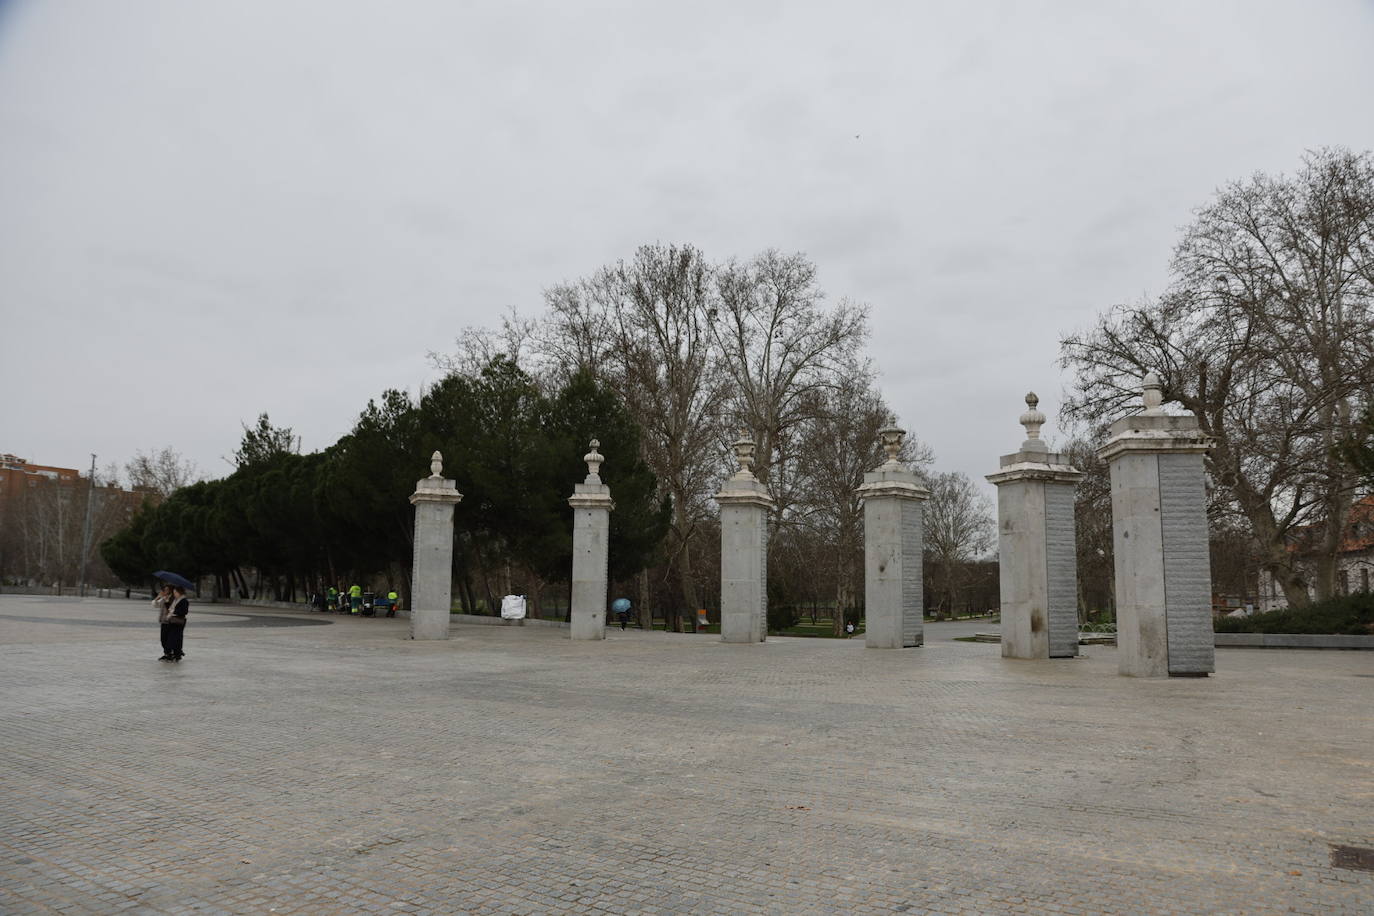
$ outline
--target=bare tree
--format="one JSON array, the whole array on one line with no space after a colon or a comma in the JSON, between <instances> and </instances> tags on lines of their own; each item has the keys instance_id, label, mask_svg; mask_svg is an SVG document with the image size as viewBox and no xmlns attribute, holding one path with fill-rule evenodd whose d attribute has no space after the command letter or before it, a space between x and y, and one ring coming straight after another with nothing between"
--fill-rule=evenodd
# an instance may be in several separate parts
<instances>
[{"instance_id":1,"label":"bare tree","mask_svg":"<svg viewBox=\"0 0 1374 916\"><path fill-rule=\"evenodd\" d=\"M1070 464L1083 473L1075 487L1075 516L1078 613L1080 623L1086 623L1092 611L1111 611L1114 618L1114 554L1110 482L1107 463L1097 456L1097 451L1105 440L1105 431L1099 430L1096 436L1071 439L1063 450Z\"/></svg>"},{"instance_id":2,"label":"bare tree","mask_svg":"<svg viewBox=\"0 0 1374 916\"><path fill-rule=\"evenodd\" d=\"M845 302L828 311L822 307L824 295L816 283L816 266L801 253L787 255L769 249L746 262L730 261L716 271L717 305L710 310L712 338L721 353L721 363L732 381L731 408L738 424L750 431L758 447L757 477L769 486L775 501L775 517L781 518L797 495L787 473L798 427L821 411L827 391L833 390L855 371L862 373L867 363L860 354L867 335L867 310Z\"/></svg>"},{"instance_id":3,"label":"bare tree","mask_svg":"<svg viewBox=\"0 0 1374 916\"><path fill-rule=\"evenodd\" d=\"M1133 403L1141 375L1154 368L1163 377L1165 397L1197 415L1202 431L1215 439L1206 467L1219 496L1247 521L1260 550L1260 562L1282 586L1290 606L1307 605L1309 574L1320 598L1335 592L1336 555L1357 481L1337 446L1349 437L1354 416L1370 404L1374 373L1374 156L1325 149L1307 156L1302 171L1290 178L1256 177L1224 187L1186 230L1172 261L1172 286L1159 300L1111 310L1088 332L1065 337L1061 361L1075 373L1075 388L1065 406L1068 416L1098 424ZM1289 546L1296 528L1319 525L1316 567L1309 573Z\"/></svg>"},{"instance_id":4,"label":"bare tree","mask_svg":"<svg viewBox=\"0 0 1374 916\"><path fill-rule=\"evenodd\" d=\"M618 390L641 429L644 456L672 504L672 524L669 535L667 572L676 577L676 607L670 606L668 616L682 618L701 605L690 546L713 511L709 497L722 474L727 438L722 414L728 387L710 337L707 313L713 303L712 269L700 251L690 246L641 246L632 260L619 262L585 279L551 288L545 295L548 312L533 348L543 372L561 376L588 368Z\"/></svg>"},{"instance_id":5,"label":"bare tree","mask_svg":"<svg viewBox=\"0 0 1374 916\"><path fill-rule=\"evenodd\" d=\"M701 607L697 536L712 529L715 511L711 497L728 469L729 445L742 427L759 443L757 471L775 497L774 525L782 524L801 496L800 454L810 445L807 424L827 410L827 399L850 378L869 378L861 351L867 332L865 309L844 302L827 310L815 281L816 267L802 255L767 251L747 261L713 265L692 245L641 246L633 258L545 290L545 313L533 321L511 314L497 331L466 329L454 356L431 355L437 366L461 369L497 352L518 352L526 369L549 385L585 370L612 384L642 429L644 456L673 507L663 580L675 579L672 590L640 581L640 596L670 594L666 617ZM870 435L864 453L876 447Z\"/></svg>"},{"instance_id":6,"label":"bare tree","mask_svg":"<svg viewBox=\"0 0 1374 916\"><path fill-rule=\"evenodd\" d=\"M877 435L893 418L867 372L853 371L828 386L821 398L821 409L803 424L798 439L806 445L797 452L797 473L804 496L779 524L809 528L816 541L825 544L835 603L834 635L843 633L845 610L855 606L863 588L863 528L862 503L857 492L867 473L886 460ZM906 437L899 459L919 470L930 465L932 451L913 436Z\"/></svg>"},{"instance_id":7,"label":"bare tree","mask_svg":"<svg viewBox=\"0 0 1374 916\"><path fill-rule=\"evenodd\" d=\"M85 558L86 582L107 585L114 580L98 551L99 543L126 525L139 504L139 496L121 489L108 478L97 477L97 485L91 488L88 476L73 482L38 479L18 492L10 501L0 538L0 574L45 584L78 582L83 565L83 537L87 506L91 509L92 535Z\"/></svg>"},{"instance_id":8,"label":"bare tree","mask_svg":"<svg viewBox=\"0 0 1374 916\"><path fill-rule=\"evenodd\" d=\"M931 495L925 506L924 519L925 542L940 573L939 590L943 595L937 606L940 611L953 614L959 590L963 583L964 567L990 550L994 542L996 528L990 499L982 493L968 476L960 471L931 474L928 483Z\"/></svg>"},{"instance_id":9,"label":"bare tree","mask_svg":"<svg viewBox=\"0 0 1374 916\"><path fill-rule=\"evenodd\" d=\"M427 356L432 365L446 373L456 373L468 376L476 376L496 358L503 355L524 369L535 357L535 350L540 334L539 321L521 316L512 306L502 318L499 328L493 329L477 326L465 327L455 341L455 351L451 353L429 352Z\"/></svg>"},{"instance_id":10,"label":"bare tree","mask_svg":"<svg viewBox=\"0 0 1374 916\"><path fill-rule=\"evenodd\" d=\"M172 447L168 446L159 450L146 453L140 450L125 466L124 470L131 488L144 488L155 492L164 499L180 488L200 480L203 476L193 461L186 459ZM110 476L114 468L107 468L106 474ZM115 483L111 480L107 485Z\"/></svg>"}]
</instances>

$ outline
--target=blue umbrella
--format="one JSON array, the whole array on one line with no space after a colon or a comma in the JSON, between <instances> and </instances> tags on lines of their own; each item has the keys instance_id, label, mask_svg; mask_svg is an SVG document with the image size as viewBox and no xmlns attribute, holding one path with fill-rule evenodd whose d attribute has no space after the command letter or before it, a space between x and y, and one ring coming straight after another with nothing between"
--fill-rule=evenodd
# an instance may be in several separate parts
<instances>
[{"instance_id":1,"label":"blue umbrella","mask_svg":"<svg viewBox=\"0 0 1374 916\"><path fill-rule=\"evenodd\" d=\"M631 608L631 603L628 599L622 598L618 598L613 601L611 607L612 611L618 614L628 612Z\"/></svg>"},{"instance_id":2,"label":"blue umbrella","mask_svg":"<svg viewBox=\"0 0 1374 916\"><path fill-rule=\"evenodd\" d=\"M176 573L163 570L154 572L155 577L161 580L169 583L175 586L179 586L185 589L192 590L196 589L195 584L186 578Z\"/></svg>"}]
</instances>

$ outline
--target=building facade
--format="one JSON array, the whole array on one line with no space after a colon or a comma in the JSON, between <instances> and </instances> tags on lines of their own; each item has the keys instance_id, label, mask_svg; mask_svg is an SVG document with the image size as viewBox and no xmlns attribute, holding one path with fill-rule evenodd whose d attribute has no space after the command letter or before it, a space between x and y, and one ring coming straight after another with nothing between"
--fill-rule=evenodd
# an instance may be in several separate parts
<instances>
[{"instance_id":1,"label":"building facade","mask_svg":"<svg viewBox=\"0 0 1374 916\"><path fill-rule=\"evenodd\" d=\"M131 490L116 486L92 485L89 476L75 469L37 464L11 454L0 454L0 582L13 585L76 585L84 566L88 583L99 587L118 583L105 565L98 550L102 541L127 525L143 501L155 492L142 486ZM88 502L92 502L89 556L82 557Z\"/></svg>"},{"instance_id":2,"label":"building facade","mask_svg":"<svg viewBox=\"0 0 1374 916\"><path fill-rule=\"evenodd\" d=\"M1338 555L1336 590L1341 595L1374 592L1374 493L1356 502L1351 510ZM1277 581L1266 570L1261 570L1259 576L1259 611L1264 612L1287 607L1287 600ZM1294 550L1302 561L1304 534L1311 529L1299 529L1294 540ZM1315 599L1315 590L1309 584L1308 593Z\"/></svg>"}]
</instances>

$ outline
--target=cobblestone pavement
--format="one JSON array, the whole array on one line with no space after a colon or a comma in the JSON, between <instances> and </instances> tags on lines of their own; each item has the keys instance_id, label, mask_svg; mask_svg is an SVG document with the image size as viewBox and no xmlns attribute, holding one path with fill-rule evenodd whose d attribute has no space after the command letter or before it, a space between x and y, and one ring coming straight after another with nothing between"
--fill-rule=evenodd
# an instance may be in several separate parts
<instances>
[{"instance_id":1,"label":"cobblestone pavement","mask_svg":"<svg viewBox=\"0 0 1374 916\"><path fill-rule=\"evenodd\" d=\"M1085 659L1035 663L1001 660L998 645L947 642L928 624L932 645L917 650L865 650L860 640L773 639L760 646L725 645L710 637L612 630L604 643L572 643L561 629L458 626L451 642L408 642L405 620L330 618L332 626L207 626L231 618L192 613L182 664L159 663L156 627L94 626L89 621L152 621L152 610L139 602L0 597L0 912L295 913L1374 913L1374 873L1332 868L1329 844L1374 845L1374 654L1355 652L1223 650L1211 679L1130 680L1117 677L1114 647L1088 647ZM245 616L290 617L290 612L243 609Z\"/></svg>"}]
</instances>

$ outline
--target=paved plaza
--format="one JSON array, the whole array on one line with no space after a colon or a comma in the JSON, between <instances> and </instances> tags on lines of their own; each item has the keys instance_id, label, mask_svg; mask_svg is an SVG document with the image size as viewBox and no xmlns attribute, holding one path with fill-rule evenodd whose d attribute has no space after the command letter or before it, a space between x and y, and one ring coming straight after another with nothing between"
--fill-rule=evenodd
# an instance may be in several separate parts
<instances>
[{"instance_id":1,"label":"paved plaza","mask_svg":"<svg viewBox=\"0 0 1374 916\"><path fill-rule=\"evenodd\" d=\"M971 625L927 625L925 648L866 651L861 640L770 639L762 645L727 645L712 637L611 630L605 642L572 642L564 629L457 625L449 642L409 642L406 621L195 605L182 664L160 663L154 611L141 601L0 596L0 912L274 913L1374 913L1374 873L1332 867L1331 844L1374 847L1374 652L1221 650L1211 679L1132 680L1118 677L1114 647L1087 646L1085 658L1049 662L1002 660L997 645L951 641Z\"/></svg>"}]
</instances>

